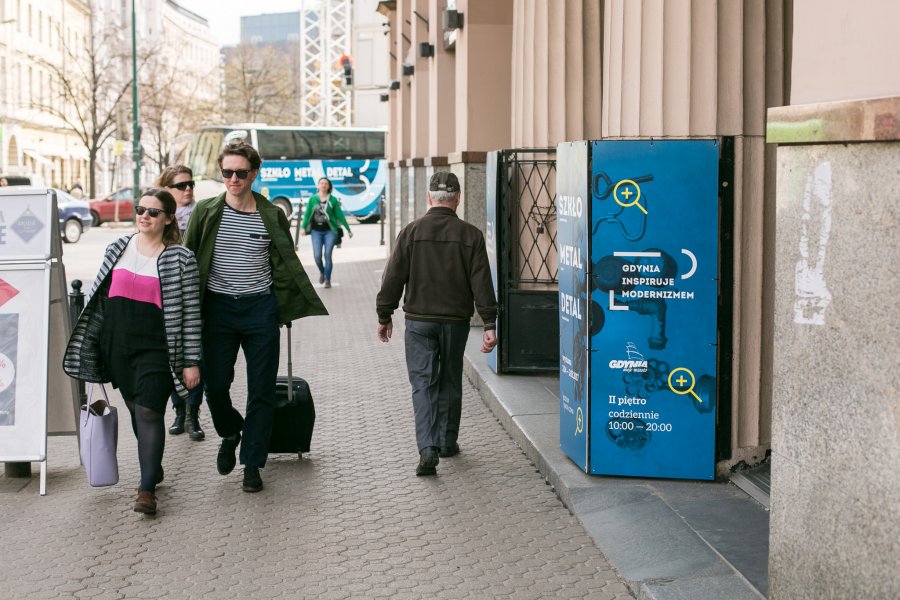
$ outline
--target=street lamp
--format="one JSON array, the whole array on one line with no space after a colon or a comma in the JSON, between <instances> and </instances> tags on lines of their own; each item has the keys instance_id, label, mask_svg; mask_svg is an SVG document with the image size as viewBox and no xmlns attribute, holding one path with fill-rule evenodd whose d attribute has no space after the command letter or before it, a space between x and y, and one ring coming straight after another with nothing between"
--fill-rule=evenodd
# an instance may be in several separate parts
<instances>
[{"instance_id":1,"label":"street lamp","mask_svg":"<svg viewBox=\"0 0 900 600\"><path fill-rule=\"evenodd\" d=\"M133 187L133 196L134 206L137 207L140 199L140 176L141 162L140 127L138 122L139 116L138 93L138 85L136 25L136 19L135 0L132 0L131 6L132 10L132 69L133 80L132 85L133 117L133 158L134 164Z\"/></svg>"}]
</instances>

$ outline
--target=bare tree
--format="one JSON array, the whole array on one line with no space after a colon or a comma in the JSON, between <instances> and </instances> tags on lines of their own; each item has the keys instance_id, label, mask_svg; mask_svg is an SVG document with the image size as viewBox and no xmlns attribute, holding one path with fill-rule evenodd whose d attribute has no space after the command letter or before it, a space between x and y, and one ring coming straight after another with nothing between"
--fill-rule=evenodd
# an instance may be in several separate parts
<instances>
[{"instance_id":1,"label":"bare tree","mask_svg":"<svg viewBox=\"0 0 900 600\"><path fill-rule=\"evenodd\" d=\"M297 77L292 66L291 55L298 57L298 53L286 53L283 49L267 45L242 44L226 50L225 78L225 120L235 122L264 122L273 125L298 123L300 117L299 102L296 86Z\"/></svg>"},{"instance_id":2,"label":"bare tree","mask_svg":"<svg viewBox=\"0 0 900 600\"><path fill-rule=\"evenodd\" d=\"M131 70L124 67L130 63L130 45L126 48L112 28L97 32L92 17L89 35L86 40L70 40L57 28L63 59L57 62L38 55L30 55L30 61L48 72L57 89L51 88L49 98L40 97L33 104L33 108L57 118L78 137L87 150L89 159L89 197L96 195L96 162L101 147L117 133L117 118L122 106L129 106L132 82ZM140 69L155 52L151 49L139 53L138 61Z\"/></svg>"},{"instance_id":3,"label":"bare tree","mask_svg":"<svg viewBox=\"0 0 900 600\"><path fill-rule=\"evenodd\" d=\"M168 165L170 153L174 142L179 135L193 131L202 125L217 119L215 102L197 100L197 92L201 85L202 74L189 72L182 69L167 68L153 60L139 86L141 101L141 120L143 127L142 139L152 154L151 158L160 172Z\"/></svg>"}]
</instances>

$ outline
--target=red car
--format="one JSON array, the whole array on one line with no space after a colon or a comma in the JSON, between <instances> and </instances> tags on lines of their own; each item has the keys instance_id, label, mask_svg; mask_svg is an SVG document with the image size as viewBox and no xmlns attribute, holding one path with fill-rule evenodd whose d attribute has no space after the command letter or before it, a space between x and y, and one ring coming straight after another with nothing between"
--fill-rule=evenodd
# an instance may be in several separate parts
<instances>
[{"instance_id":1,"label":"red car","mask_svg":"<svg viewBox=\"0 0 900 600\"><path fill-rule=\"evenodd\" d=\"M107 197L100 199L94 199L90 201L90 210L93 221L93 225L97 226L104 222L117 220L116 209L118 205L118 221L133 221L133 209L134 201L131 187L124 187L115 191Z\"/></svg>"}]
</instances>

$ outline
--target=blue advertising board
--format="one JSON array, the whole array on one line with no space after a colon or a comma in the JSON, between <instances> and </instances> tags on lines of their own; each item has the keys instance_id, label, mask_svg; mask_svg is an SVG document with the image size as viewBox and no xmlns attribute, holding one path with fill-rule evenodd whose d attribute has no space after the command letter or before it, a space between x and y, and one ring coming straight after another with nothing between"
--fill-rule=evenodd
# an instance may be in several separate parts
<instances>
[{"instance_id":1,"label":"blue advertising board","mask_svg":"<svg viewBox=\"0 0 900 600\"><path fill-rule=\"evenodd\" d=\"M714 479L715 454L719 215L718 210L719 148L718 140L668 140L660 141L603 141L591 143L591 215L590 284L591 305L590 370L590 474L699 479Z\"/></svg>"},{"instance_id":2,"label":"blue advertising board","mask_svg":"<svg viewBox=\"0 0 900 600\"><path fill-rule=\"evenodd\" d=\"M590 212L588 142L561 143L557 149L557 193L556 197L560 349L560 446L562 451L584 470L588 470L588 452L589 432L588 371L589 297L587 267L590 255L588 251Z\"/></svg>"},{"instance_id":3,"label":"blue advertising board","mask_svg":"<svg viewBox=\"0 0 900 600\"><path fill-rule=\"evenodd\" d=\"M364 217L376 213L380 210L380 201L385 189L388 171L386 161L382 160L266 160L260 170L259 175L253 185L253 189L271 199L279 197L289 198L295 209L304 204L306 199L317 193L317 181L323 177L329 178L334 185L333 193L340 201L345 214Z\"/></svg>"},{"instance_id":4,"label":"blue advertising board","mask_svg":"<svg viewBox=\"0 0 900 600\"><path fill-rule=\"evenodd\" d=\"M494 293L496 298L500 299L498 259L497 203L498 199L497 189L498 175L498 151L487 152L486 161L486 204L485 208L486 216L485 242ZM492 372L498 373L498 359L499 349L495 346L486 357L486 361ZM501 322L498 318L496 333L499 341Z\"/></svg>"}]
</instances>

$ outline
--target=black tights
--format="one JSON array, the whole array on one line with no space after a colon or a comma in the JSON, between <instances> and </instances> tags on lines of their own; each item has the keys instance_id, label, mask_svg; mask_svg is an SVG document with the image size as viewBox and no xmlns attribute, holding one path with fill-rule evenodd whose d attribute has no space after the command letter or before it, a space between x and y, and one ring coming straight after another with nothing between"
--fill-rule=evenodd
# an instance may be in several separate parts
<instances>
[{"instance_id":1,"label":"black tights","mask_svg":"<svg viewBox=\"0 0 900 600\"><path fill-rule=\"evenodd\" d=\"M126 400L126 405L130 411L132 427L137 440L138 453L141 475L139 489L144 491L155 492L157 479L161 469L161 462L163 457L165 436L164 415L144 406Z\"/></svg>"}]
</instances>

